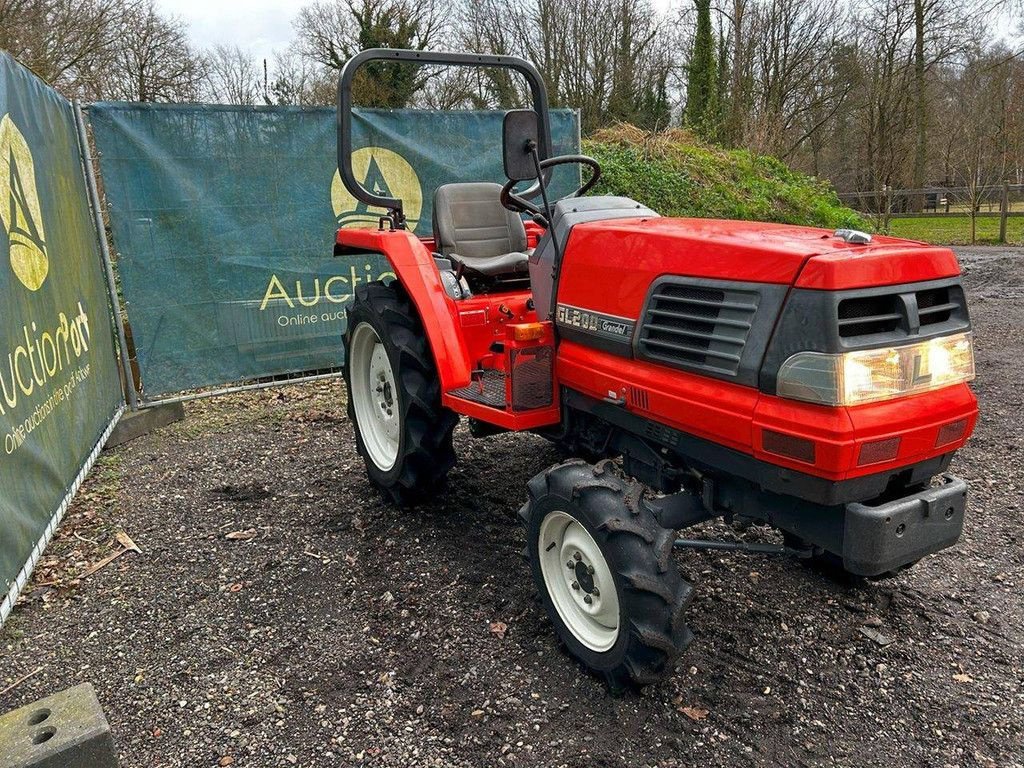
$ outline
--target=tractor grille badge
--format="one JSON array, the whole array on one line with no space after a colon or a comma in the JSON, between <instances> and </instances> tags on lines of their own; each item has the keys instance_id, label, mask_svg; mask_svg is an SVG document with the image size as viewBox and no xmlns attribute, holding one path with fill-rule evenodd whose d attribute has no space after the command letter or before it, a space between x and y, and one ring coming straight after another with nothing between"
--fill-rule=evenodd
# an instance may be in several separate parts
<instances>
[{"instance_id":1,"label":"tractor grille badge","mask_svg":"<svg viewBox=\"0 0 1024 768\"><path fill-rule=\"evenodd\" d=\"M606 338L627 342L632 338L635 326L635 321L629 319L597 312L569 305L561 304L557 305L556 322L560 326L577 330Z\"/></svg>"}]
</instances>

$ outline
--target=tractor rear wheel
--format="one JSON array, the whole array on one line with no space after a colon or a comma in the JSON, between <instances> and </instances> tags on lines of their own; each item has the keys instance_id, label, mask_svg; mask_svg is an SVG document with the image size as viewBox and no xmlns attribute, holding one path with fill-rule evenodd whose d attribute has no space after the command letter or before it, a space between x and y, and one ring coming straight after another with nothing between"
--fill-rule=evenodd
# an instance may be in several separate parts
<instances>
[{"instance_id":1,"label":"tractor rear wheel","mask_svg":"<svg viewBox=\"0 0 1024 768\"><path fill-rule=\"evenodd\" d=\"M547 614L568 651L615 689L657 682L674 671L674 662L693 638L683 618L693 594L692 586L682 578L672 559L674 532L660 526L643 497L644 487L620 475L610 460L594 465L576 459L549 469L529 481L529 499L519 513L527 532L527 547L532 573Z\"/></svg>"},{"instance_id":2,"label":"tractor rear wheel","mask_svg":"<svg viewBox=\"0 0 1024 768\"><path fill-rule=\"evenodd\" d=\"M365 462L369 479L400 505L409 505L429 498L441 488L448 473L455 463L452 435L458 416L442 406L440 383L424 331L414 308L405 293L397 283L387 285L378 282L359 286L348 314L344 376L349 391L348 414L355 428L357 447Z\"/></svg>"}]
</instances>

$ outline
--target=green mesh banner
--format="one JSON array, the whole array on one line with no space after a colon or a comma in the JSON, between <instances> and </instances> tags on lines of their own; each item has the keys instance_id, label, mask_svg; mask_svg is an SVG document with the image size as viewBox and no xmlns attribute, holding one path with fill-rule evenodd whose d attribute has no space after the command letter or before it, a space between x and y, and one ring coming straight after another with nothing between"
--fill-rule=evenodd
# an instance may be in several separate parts
<instances>
[{"instance_id":1,"label":"green mesh banner","mask_svg":"<svg viewBox=\"0 0 1024 768\"><path fill-rule=\"evenodd\" d=\"M345 309L357 284L391 275L380 257L334 259L332 252L337 227L374 225L381 213L357 203L342 186L336 170L336 116L334 110L99 103L90 107L123 291L146 397L277 375L333 369L341 365ZM367 111L355 114L353 167L368 189L402 198L410 225L417 234L430 236L433 192L440 184L457 181L504 180L501 159L502 112ZM566 110L552 114L556 153L575 153L579 150L577 114ZM571 192L575 179L568 172L554 179L554 194Z\"/></svg>"},{"instance_id":2,"label":"green mesh banner","mask_svg":"<svg viewBox=\"0 0 1024 768\"><path fill-rule=\"evenodd\" d=\"M120 381L113 345L108 295L102 271L97 235L88 200L72 105L7 55L0 51L0 444L0 622L7 614L32 561L38 557L52 522L70 495L103 434L122 405Z\"/></svg>"}]
</instances>

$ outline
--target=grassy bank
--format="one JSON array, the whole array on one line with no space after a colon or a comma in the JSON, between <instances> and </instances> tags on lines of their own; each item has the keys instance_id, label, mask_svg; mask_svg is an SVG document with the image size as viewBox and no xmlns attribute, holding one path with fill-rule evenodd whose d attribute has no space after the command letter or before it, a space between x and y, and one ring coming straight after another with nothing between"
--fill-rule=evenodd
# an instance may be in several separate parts
<instances>
[{"instance_id":1,"label":"grassy bank","mask_svg":"<svg viewBox=\"0 0 1024 768\"><path fill-rule=\"evenodd\" d=\"M652 135L630 125L601 130L583 143L584 152L593 156L601 163L605 173L595 193L628 196L667 216L760 220L831 228L868 226L857 213L843 206L829 184L793 171L777 159L743 150L727 150L702 143L685 130L672 130Z\"/></svg>"}]
</instances>

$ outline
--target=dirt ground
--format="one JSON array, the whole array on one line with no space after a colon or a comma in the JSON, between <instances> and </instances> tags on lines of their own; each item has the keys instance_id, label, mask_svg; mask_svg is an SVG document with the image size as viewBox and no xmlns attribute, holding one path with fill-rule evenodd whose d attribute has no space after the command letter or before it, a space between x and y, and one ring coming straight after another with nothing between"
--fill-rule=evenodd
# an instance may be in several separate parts
<instances>
[{"instance_id":1,"label":"dirt ground","mask_svg":"<svg viewBox=\"0 0 1024 768\"><path fill-rule=\"evenodd\" d=\"M462 427L456 435L460 460L446 495L433 505L404 513L385 505L366 483L344 413L340 382L192 404L187 421L105 453L11 620L0 633L0 692L0 712L85 680L94 683L116 735L124 766L631 766L1024 766L1024 521L1020 493L1024 350L1024 252L963 249L978 345L978 383L984 421L953 469L971 481L969 517L962 543L887 583L838 585L790 560L689 552L677 557L697 589L690 619L696 638L674 678L661 685L615 699L559 649L520 554L525 540L515 517L529 478L558 458L543 440L529 436L473 440ZM118 546L113 535L123 529L142 549L83 579L82 572ZM742 535L751 540L771 540L772 533L755 529ZM734 536L730 530L708 526L705 535Z\"/></svg>"}]
</instances>

